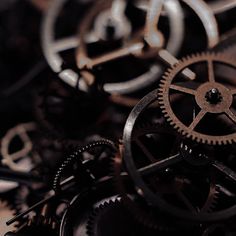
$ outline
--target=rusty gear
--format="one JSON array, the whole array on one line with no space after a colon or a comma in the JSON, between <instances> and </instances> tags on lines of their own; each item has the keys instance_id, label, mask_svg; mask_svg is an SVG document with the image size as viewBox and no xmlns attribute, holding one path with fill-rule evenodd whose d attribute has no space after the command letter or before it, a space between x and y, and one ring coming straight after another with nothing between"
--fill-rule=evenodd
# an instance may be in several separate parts
<instances>
[{"instance_id":1,"label":"rusty gear","mask_svg":"<svg viewBox=\"0 0 236 236\"><path fill-rule=\"evenodd\" d=\"M203 54L193 55L183 59L169 70L163 77L160 83L160 87L158 91L158 100L163 113L169 123L184 136L191 138L199 143L203 143L211 145L215 145L230 144L236 141L236 134L235 130L236 120L236 115L232 110L234 103L234 96L236 92L235 88L236 84L225 74L219 74L216 65L229 68L228 71L232 73L232 69L235 69L234 73L236 74L236 62L226 54L202 53ZM184 103L185 108L189 105L188 114L188 118L183 114L177 114L178 112L174 107L172 99L177 94L182 94L182 100L191 99L191 103ZM190 67L194 67L195 78L191 81L187 78L183 78L181 74L185 69ZM182 112L181 105L178 105L178 110ZM208 67L203 66L204 62ZM205 122L208 117L208 123ZM200 123L204 123L203 127ZM211 127L209 131L209 126Z\"/></svg>"}]
</instances>

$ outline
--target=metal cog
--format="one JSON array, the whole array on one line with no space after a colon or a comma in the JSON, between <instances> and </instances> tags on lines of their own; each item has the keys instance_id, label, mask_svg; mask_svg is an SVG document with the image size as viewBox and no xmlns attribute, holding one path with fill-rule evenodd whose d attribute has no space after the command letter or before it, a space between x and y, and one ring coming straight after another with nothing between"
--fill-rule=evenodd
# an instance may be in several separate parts
<instances>
[{"instance_id":1,"label":"metal cog","mask_svg":"<svg viewBox=\"0 0 236 236\"><path fill-rule=\"evenodd\" d=\"M88 236L94 236L117 235L135 235L137 236L146 234L149 235L155 235L158 233L155 231L147 228L135 220L132 216L124 203L124 198L117 197L113 199L108 199L104 202L99 204L93 211L88 220L87 225L87 232ZM110 225L111 233L105 226Z\"/></svg>"},{"instance_id":2,"label":"metal cog","mask_svg":"<svg viewBox=\"0 0 236 236\"><path fill-rule=\"evenodd\" d=\"M82 164L87 161L85 160L81 160L84 159L80 156L83 154L88 151L92 150L98 147L106 148L110 150L112 152L116 151L116 147L114 143L111 141L106 139L102 139L102 140L92 142L88 144L81 147L75 148L77 149L68 156L69 157L66 156L57 170L54 179L53 184L53 188L56 192L60 191L60 181L62 177L65 173L68 168L72 167L74 163L80 163L80 165L84 165ZM97 166L95 167L98 167L98 161L100 160L96 160L96 155L94 155L94 159L92 160L86 160L88 161L92 161L92 162L96 163ZM90 175L94 178L93 174L88 170L86 168L86 173Z\"/></svg>"},{"instance_id":3,"label":"metal cog","mask_svg":"<svg viewBox=\"0 0 236 236\"><path fill-rule=\"evenodd\" d=\"M90 236L98 236L97 232L99 220L100 220L99 218L103 217L103 215L110 211L118 209L122 206L121 199L117 198L113 200L104 201L106 202L102 203L94 209L92 213L89 217L87 224L87 234Z\"/></svg>"},{"instance_id":4,"label":"metal cog","mask_svg":"<svg viewBox=\"0 0 236 236\"><path fill-rule=\"evenodd\" d=\"M147 211L146 207L144 208L137 195L136 196L134 187L131 182L129 176L124 175L122 161L121 151L113 158L113 167L114 183L115 187L120 194L122 198L123 203L127 210L138 224L143 226L147 230L151 230L151 232L172 232L177 231L177 227L165 222L165 217L160 211L158 214L158 218L153 216L152 212ZM143 132L140 127L140 132ZM121 144L120 149L123 148Z\"/></svg>"},{"instance_id":5,"label":"metal cog","mask_svg":"<svg viewBox=\"0 0 236 236\"><path fill-rule=\"evenodd\" d=\"M10 231L14 231L18 229L17 228L18 223L16 222L13 224L12 224L9 226L6 225L6 221L14 217L16 212L12 209L10 205L5 201L0 200L0 233L1 235L5 235L6 233Z\"/></svg>"},{"instance_id":6,"label":"metal cog","mask_svg":"<svg viewBox=\"0 0 236 236\"><path fill-rule=\"evenodd\" d=\"M204 204L200 210L202 212L206 212L210 213L211 212L215 209L220 192L217 186L214 182L210 183L208 196ZM145 123L138 127L134 130L134 135L133 139L136 140L136 138L141 137L139 136L154 134L160 132L161 128L160 127L164 125L160 123L151 124L153 123ZM203 164L201 165L207 164L207 157L206 160L201 157L205 154L200 153L202 152L196 153L195 154L195 150L188 145L184 145L181 141L180 148L183 149L183 147L188 154L188 155L195 156L199 156L198 160L195 161L199 162L202 158L204 161L199 165ZM166 128L168 133L168 128L168 125ZM179 188L183 187L180 184ZM151 136L149 136L149 138L154 138ZM183 156L183 152L181 152L182 154Z\"/></svg>"},{"instance_id":7,"label":"metal cog","mask_svg":"<svg viewBox=\"0 0 236 236\"><path fill-rule=\"evenodd\" d=\"M160 82L160 87L158 90L158 99L162 112L169 123L180 133L184 136L200 143L212 145L222 145L231 144L236 141L236 133L235 129L236 119L236 114L232 111L232 107L236 90L235 85L232 81L228 81L227 74L220 74L219 78L215 75L221 71L215 71L215 64L227 66L236 70L236 64L235 60L225 53L217 53L208 52L200 54L192 55L185 58L167 71ZM177 112L172 106L171 98L175 93L182 94L186 99L188 95L192 100L191 96L194 98L192 103L187 103L194 106L192 110L191 117L187 119L184 115L176 114ZM222 133L223 128L213 123L214 129L203 133L202 126L200 131L196 130L207 116L208 119L214 117L213 122L215 122L220 119L224 121L224 125L230 124L230 128L231 130L226 133ZM200 66L194 70L195 76L190 79L182 78L181 73L189 67L196 66L196 65ZM206 67L200 67L202 63L206 63ZM207 75L201 76L203 72L207 72ZM200 110L195 116L196 109ZM203 129L208 128L205 124ZM177 109L181 110L180 105ZM190 110L186 109L186 104L185 102L185 110Z\"/></svg>"},{"instance_id":8,"label":"metal cog","mask_svg":"<svg viewBox=\"0 0 236 236\"><path fill-rule=\"evenodd\" d=\"M140 196L146 205L153 206L150 210L158 209L163 213L177 219L184 219L195 223L216 221L230 218L235 216L234 205L223 207L222 209L211 212L203 212L199 211L208 199L211 184L218 183L218 179L214 180L218 174L212 175L212 168L222 169L220 164L210 161L204 162L202 168L202 159L200 165L197 160L187 160L182 154L180 149L174 150L174 153L170 148L170 142L175 141L176 134L173 128L169 129L175 134L173 138L166 137L168 145L150 145L146 140L142 140L147 150L148 158L144 155L142 151L136 149L132 141L135 128L144 114L144 110L154 102L158 94L158 90L154 90L143 98L132 110L128 118L124 129L122 155L128 176L135 186L133 193ZM181 183L183 177L185 185L184 190L180 191L174 185L172 189L176 189L176 196L179 198L169 197L170 194L161 194L159 186L160 181L165 184L171 185L176 180ZM201 159L213 158L216 153L212 152L217 147L202 145L203 150L211 155ZM199 146L199 143L194 142L190 142L192 148L192 145ZM144 173L149 167L153 167L152 171ZM154 176L158 177L157 181L153 183L152 181ZM190 140L184 139L180 137L180 141L189 142ZM159 156L160 151L163 147L163 155ZM164 159L167 165L161 166ZM152 162L154 156L149 154L154 154L155 161ZM117 160L117 165L119 166L120 160ZM149 145L156 148L150 149ZM120 178L126 173L121 173ZM154 214L154 226L156 220ZM224 175L229 175L230 171ZM204 197L202 194L202 189L204 192ZM201 196L197 194L201 192ZM155 160L162 160L160 162ZM213 164L217 166L214 168ZM173 159L175 164L172 163ZM164 128L162 125L160 128ZM193 211L198 213L192 213ZM164 131L167 132L166 128Z\"/></svg>"},{"instance_id":9,"label":"metal cog","mask_svg":"<svg viewBox=\"0 0 236 236\"><path fill-rule=\"evenodd\" d=\"M129 210L132 212L136 220L146 226L150 228L162 230L167 231L175 230L173 227L171 230L169 225L164 225L160 224L160 221L156 222L148 213L142 210L144 209L139 208L138 204L134 204L133 200L131 200L127 194L126 189L120 175L121 171L120 172L121 167L122 157L116 156L114 160L113 168L117 187L119 191L123 194L124 202ZM201 212L210 213L215 209L219 195L218 188L213 181L209 186L209 190L208 195L204 204L199 210ZM147 135L151 140L153 137L149 135L151 134L159 133L162 128L160 124L145 123L138 126L133 132L133 140L137 139L141 136ZM176 179L176 184L177 188L183 188L184 182L185 180ZM185 145L185 147L189 148L185 151L194 156L194 151L190 147ZM159 191L170 191L161 185L159 187ZM169 132L174 131L170 129Z\"/></svg>"}]
</instances>

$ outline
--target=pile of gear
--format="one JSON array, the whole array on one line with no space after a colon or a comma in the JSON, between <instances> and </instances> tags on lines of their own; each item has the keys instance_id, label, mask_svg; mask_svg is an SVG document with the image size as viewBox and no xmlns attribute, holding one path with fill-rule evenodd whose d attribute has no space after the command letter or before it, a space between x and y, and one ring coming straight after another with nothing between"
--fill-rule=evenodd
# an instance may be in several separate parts
<instances>
[{"instance_id":1,"label":"pile of gear","mask_svg":"<svg viewBox=\"0 0 236 236\"><path fill-rule=\"evenodd\" d=\"M0 141L0 235L7 236L139 236L144 235L172 236L179 233L184 236L236 236L236 230L236 0L230 0L10 0L0 1L0 74L0 108L1 114Z\"/></svg>"}]
</instances>

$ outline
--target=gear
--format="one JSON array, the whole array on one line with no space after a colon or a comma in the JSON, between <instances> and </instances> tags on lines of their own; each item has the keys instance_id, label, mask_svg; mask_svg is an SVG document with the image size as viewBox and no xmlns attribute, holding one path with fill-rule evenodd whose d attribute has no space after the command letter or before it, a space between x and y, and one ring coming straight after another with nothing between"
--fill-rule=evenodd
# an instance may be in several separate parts
<instances>
[{"instance_id":1,"label":"gear","mask_svg":"<svg viewBox=\"0 0 236 236\"><path fill-rule=\"evenodd\" d=\"M180 140L177 140L175 143L176 146L172 147L172 152L177 149L180 149L181 154L186 162L193 166L205 166L209 164L210 158L205 154L201 153L199 145L196 147L190 147L190 145L183 142L180 143L180 147L178 147ZM136 128L134 132L133 139L134 142L138 142L136 141L146 136L149 140L153 139L152 141L157 143L157 137L152 136L159 133L173 134L169 128L164 126L164 129L162 124L157 123L153 124L149 123ZM210 183L208 195L205 202L199 210L201 212L211 212L215 209L219 195L219 190L214 181ZM175 180L176 182L175 184L179 191L181 191L185 188L184 183L189 180L176 178ZM163 187L161 183L158 187L159 187L159 191L165 191L167 187ZM163 143L160 147L165 145ZM169 187L167 191L170 191ZM161 136L160 139L161 141Z\"/></svg>"},{"instance_id":2,"label":"gear","mask_svg":"<svg viewBox=\"0 0 236 236\"><path fill-rule=\"evenodd\" d=\"M160 83L160 88L158 91L158 101L165 117L170 124L184 136L192 139L200 143L205 143L211 145L231 144L232 142L236 142L236 132L235 128L236 122L236 114L234 114L234 95L236 94L235 85L227 76L227 74L223 74L216 68L228 68L228 72L232 72L232 69L236 69L236 62L226 54L203 53L196 55L190 56L182 60L170 69L168 71L163 77ZM187 68L191 68L195 74L195 78L191 81L187 78L183 78L181 73ZM181 94L182 98L179 104L174 103L172 98L178 94ZM189 109L185 109L187 105Z\"/></svg>"},{"instance_id":3,"label":"gear","mask_svg":"<svg viewBox=\"0 0 236 236\"><path fill-rule=\"evenodd\" d=\"M128 210L124 204L122 198L118 197L113 199L109 199L104 202L100 203L93 211L89 218L87 225L87 232L89 236L99 236L118 235L116 236L125 235L133 235L137 236L147 234L151 236L156 235L157 231L147 229L147 228L135 221L128 211ZM107 228L106 225L110 225L112 227Z\"/></svg>"},{"instance_id":4,"label":"gear","mask_svg":"<svg viewBox=\"0 0 236 236\"><path fill-rule=\"evenodd\" d=\"M175 141L178 136L173 129L169 128L172 133L163 125L160 126L156 125L157 135L156 142L151 143L150 138L155 130L145 136L147 137L140 139L143 145L136 145L133 140L137 123L147 114L146 112L156 100L157 91L153 91L144 97L133 109L128 118L124 130L123 141L124 149L121 151L126 169L135 186L135 191L146 203L148 208L157 209L164 213L177 219L183 219L197 223L202 222L210 222L227 218L232 218L235 214L234 210L236 206L234 202L216 209L210 212L213 199L212 194L212 186L216 195L219 188L215 186L219 182L223 183L224 179L216 177L220 174L214 171L223 172L226 176L230 174L230 169L224 165L219 164L215 159L220 159L218 151L216 151L214 146L198 145L198 153L193 149L187 148L184 153L181 144L186 140L181 140L181 136L177 144L177 148L172 149L172 144L176 144ZM208 155L202 155L206 149L206 153L213 154L214 161L208 161ZM199 151L203 148L203 153ZM197 194L201 192L201 196Z\"/></svg>"},{"instance_id":5,"label":"gear","mask_svg":"<svg viewBox=\"0 0 236 236\"><path fill-rule=\"evenodd\" d=\"M89 165L88 169L84 170L86 176L90 175L90 179L92 179L96 177L94 175L98 174L98 178L104 175L103 170L104 172L104 166L103 166L102 173L99 173L98 168L100 159L107 159L106 157L108 156L108 165L110 165L109 156L110 154L116 150L115 144L111 141L107 140L103 139L105 140L96 141L89 144L76 149L76 150L63 160L62 164L61 164L56 173L55 176L53 184L53 188L56 192L60 191L60 181L62 177L68 169L68 167L72 168L74 163L79 163L79 165L88 164L91 162L93 162L97 164L93 166ZM104 157L102 158L102 153L104 153L104 148L109 150L111 153L108 153L105 158ZM86 158L86 156L82 156L87 153L91 152L92 156L93 157L89 156ZM101 148L101 150L99 150L96 154L96 148ZM107 162L103 160L100 161L103 161L103 165ZM71 172L68 173L71 174ZM95 152L94 154L92 153Z\"/></svg>"},{"instance_id":6,"label":"gear","mask_svg":"<svg viewBox=\"0 0 236 236\"><path fill-rule=\"evenodd\" d=\"M124 209L124 206L120 198L116 198L115 200L108 200L98 205L93 211L89 218L87 225L87 232L89 236L102 236L114 234L115 235L129 235L129 233L134 231L133 227L131 225L132 221L127 217L126 209ZM110 225L114 226L109 228L113 231L109 233L107 230L106 225ZM131 223L127 224L127 221ZM115 228L115 233L114 231Z\"/></svg>"},{"instance_id":7,"label":"gear","mask_svg":"<svg viewBox=\"0 0 236 236\"><path fill-rule=\"evenodd\" d=\"M6 221L10 219L15 216L16 211L12 209L6 201L4 201L0 200L0 233L1 235L5 235L6 233L10 231L14 231L18 229L17 228L18 223L16 222L13 224L9 226L6 225Z\"/></svg>"},{"instance_id":8,"label":"gear","mask_svg":"<svg viewBox=\"0 0 236 236\"><path fill-rule=\"evenodd\" d=\"M124 199L128 209L132 212L135 218L141 223L149 227L157 229L165 230L169 231L170 229L174 230L173 225L171 226L165 224L161 224L161 220L155 216L155 220L152 215L153 214L149 214L147 209L140 207L140 204L133 202L134 197L130 198L127 194L125 187L120 175L121 171L120 172L122 162L121 157L116 156L114 162L114 174L116 178L117 188L125 195ZM153 144L149 146L156 146L153 142L163 141L163 134L159 139L157 134L169 133L173 133L170 128L164 126L156 123L154 124L149 124L142 125L134 129L132 139L134 143L140 143L136 140L140 140L144 141L146 145L146 147L140 146L141 148L139 152L143 151L144 155L151 157L150 149L146 149L147 146L147 140ZM172 183L168 186L168 180L167 183L160 181L159 183L155 183L155 187L160 194L164 196L166 194L176 194L176 192L183 192L190 187L189 184L190 184L189 179L184 178L180 177L176 177ZM207 190L206 197L205 201L199 209L199 212L205 212L210 213L216 208L217 202L219 195L219 191L217 186L212 182ZM193 155L199 156L195 162L196 163L189 163L194 166L198 166L199 164L200 154L194 154L194 150L188 146L181 143L181 148L188 154L188 158ZM157 147L165 146L165 144L163 143ZM169 138L167 138L167 142L171 142ZM147 138L146 143L143 137ZM171 175L171 170L169 170L169 174ZM177 148L173 147L173 151ZM176 145L179 145L178 142L176 142ZM207 163L203 162L202 165ZM155 179L155 176L152 178Z\"/></svg>"}]
</instances>

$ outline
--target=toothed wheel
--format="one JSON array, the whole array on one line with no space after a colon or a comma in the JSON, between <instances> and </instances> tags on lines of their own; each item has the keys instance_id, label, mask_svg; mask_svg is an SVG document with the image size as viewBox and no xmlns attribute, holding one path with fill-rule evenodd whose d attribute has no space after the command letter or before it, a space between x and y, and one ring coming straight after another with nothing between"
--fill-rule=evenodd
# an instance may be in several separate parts
<instances>
[{"instance_id":1,"label":"toothed wheel","mask_svg":"<svg viewBox=\"0 0 236 236\"><path fill-rule=\"evenodd\" d=\"M227 186L230 181L234 185L236 180L235 170L234 166L229 166L227 162L227 152L223 149L231 149L234 145L224 146L215 146L200 144L187 139L181 138L170 126L170 134L164 125L155 125L158 134L160 138L155 138L151 135L155 129L140 138L137 145L134 141L137 127L142 119L148 114L147 112L150 108L154 109L153 105L156 101L157 97L157 90L154 90L143 98L133 109L130 114L124 127L123 144L121 151L122 161L125 166L127 173L133 182L135 191L138 196L144 200L147 205L147 209L154 212L153 221L155 225L155 212L160 211L164 214L172 216L177 219L182 219L196 223L220 221L234 217L236 207L235 202L232 198L236 190L230 189L230 195L223 188ZM215 196L219 191L223 193L224 197L220 197L221 204L217 205L217 209L212 209L211 204L214 208ZM181 100L182 97L175 96L175 101ZM212 196L212 186L215 192ZM171 188L173 190L170 195Z\"/></svg>"},{"instance_id":2,"label":"toothed wheel","mask_svg":"<svg viewBox=\"0 0 236 236\"><path fill-rule=\"evenodd\" d=\"M57 193L61 190L60 186L60 182L62 178L66 175L67 177L72 175L72 173L80 172L79 173L83 172L87 183L90 180L98 179L107 175L106 171L110 165L110 159L112 155L113 157L115 150L116 152L116 147L114 143L109 140L103 139L101 140L92 142L86 145L81 147L77 147L69 156L66 156L57 170L54 179L53 184L53 188Z\"/></svg>"},{"instance_id":3,"label":"toothed wheel","mask_svg":"<svg viewBox=\"0 0 236 236\"><path fill-rule=\"evenodd\" d=\"M87 225L87 235L91 236L122 235L144 235L141 233L142 229L133 219L129 214L123 204L121 198L114 198L116 199L108 200L99 204L93 211L89 218ZM110 225L113 227L107 228L106 226Z\"/></svg>"},{"instance_id":4,"label":"toothed wheel","mask_svg":"<svg viewBox=\"0 0 236 236\"><path fill-rule=\"evenodd\" d=\"M233 78L236 74L236 62L226 54L203 53L191 56L184 59L174 66L163 76L158 93L158 100L163 113L169 123L179 132L183 135L199 143L203 143L213 145L221 145L230 144L236 141L236 119L235 106L236 84ZM190 72L191 78L186 78L186 71ZM178 97L178 99L172 99Z\"/></svg>"}]
</instances>

